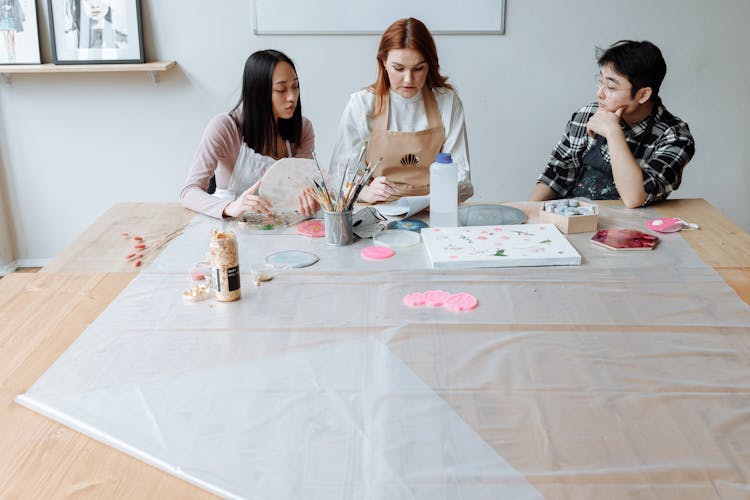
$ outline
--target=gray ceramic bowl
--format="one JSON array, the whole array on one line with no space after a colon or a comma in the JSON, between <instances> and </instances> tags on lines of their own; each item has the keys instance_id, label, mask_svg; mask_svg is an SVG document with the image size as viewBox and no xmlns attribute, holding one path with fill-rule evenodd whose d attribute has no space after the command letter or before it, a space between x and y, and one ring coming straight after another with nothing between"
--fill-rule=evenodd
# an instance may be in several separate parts
<instances>
[{"instance_id":1,"label":"gray ceramic bowl","mask_svg":"<svg viewBox=\"0 0 750 500\"><path fill-rule=\"evenodd\" d=\"M463 226L505 225L522 224L527 221L527 215L522 211L512 207L500 205L470 205L458 207L458 225Z\"/></svg>"}]
</instances>

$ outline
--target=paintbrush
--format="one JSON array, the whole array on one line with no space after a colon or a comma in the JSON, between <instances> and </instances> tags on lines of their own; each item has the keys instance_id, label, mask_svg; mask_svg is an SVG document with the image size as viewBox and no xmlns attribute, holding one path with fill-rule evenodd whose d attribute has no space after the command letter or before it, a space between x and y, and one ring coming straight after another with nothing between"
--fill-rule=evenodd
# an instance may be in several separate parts
<instances>
[{"instance_id":1,"label":"paintbrush","mask_svg":"<svg viewBox=\"0 0 750 500\"><path fill-rule=\"evenodd\" d=\"M348 187L346 195L344 197L344 205L348 207L350 204L351 196L354 191L358 185L355 181L356 176L352 181Z\"/></svg>"},{"instance_id":2,"label":"paintbrush","mask_svg":"<svg viewBox=\"0 0 750 500\"><path fill-rule=\"evenodd\" d=\"M322 189L319 185L314 179L310 179L309 177L305 177L305 180L309 183L310 189L316 199L321 205L324 209L329 210L329 204L326 198L323 194Z\"/></svg>"},{"instance_id":3,"label":"paintbrush","mask_svg":"<svg viewBox=\"0 0 750 500\"><path fill-rule=\"evenodd\" d=\"M359 195L365 184L365 180L368 176L369 172L369 167L365 166L359 179L354 182L351 191L350 189L350 194L347 198L347 205L348 209L352 209Z\"/></svg>"},{"instance_id":4,"label":"paintbrush","mask_svg":"<svg viewBox=\"0 0 750 500\"><path fill-rule=\"evenodd\" d=\"M360 171L361 166L367 167L366 162L363 162L366 154L366 150L368 145L368 140L364 140L362 145L358 159L356 164L357 166L352 180L353 183Z\"/></svg>"},{"instance_id":5,"label":"paintbrush","mask_svg":"<svg viewBox=\"0 0 750 500\"><path fill-rule=\"evenodd\" d=\"M328 189L325 182L325 176L324 176L321 168L317 159L317 155L316 154L313 150L312 154L314 161L316 167L321 177L321 184L325 189L327 193Z\"/></svg>"},{"instance_id":6,"label":"paintbrush","mask_svg":"<svg viewBox=\"0 0 750 500\"><path fill-rule=\"evenodd\" d=\"M328 192L324 187L324 185L318 183L317 181L313 180L314 183L320 194L324 198L326 209L329 211L335 211L334 206L331 200L330 196Z\"/></svg>"},{"instance_id":7,"label":"paintbrush","mask_svg":"<svg viewBox=\"0 0 750 500\"><path fill-rule=\"evenodd\" d=\"M344 183L346 178L348 174L349 161L347 160L345 167L344 174L342 175L340 184L337 196L338 196L337 205L339 211L343 210L344 199L343 190Z\"/></svg>"},{"instance_id":8,"label":"paintbrush","mask_svg":"<svg viewBox=\"0 0 750 500\"><path fill-rule=\"evenodd\" d=\"M312 185L304 186L299 183L290 177L288 178L291 182L297 186L303 189L303 191L308 193L322 206L324 206L324 201L320 195L317 191Z\"/></svg>"},{"instance_id":9,"label":"paintbrush","mask_svg":"<svg viewBox=\"0 0 750 500\"><path fill-rule=\"evenodd\" d=\"M374 172L379 166L382 161L383 157L380 157L373 167L365 174L364 178L361 183L361 187L362 186L366 185L369 180Z\"/></svg>"},{"instance_id":10,"label":"paintbrush","mask_svg":"<svg viewBox=\"0 0 750 500\"><path fill-rule=\"evenodd\" d=\"M346 206L353 206L353 200L356 200L356 198L364 180L368 173L368 165L365 163L358 167L352 180L352 185L351 185L346 197Z\"/></svg>"},{"instance_id":11,"label":"paintbrush","mask_svg":"<svg viewBox=\"0 0 750 500\"><path fill-rule=\"evenodd\" d=\"M362 165L358 164L356 168L352 177L351 184L349 187L346 197L347 205L350 198L352 191L358 186L359 182L357 180L358 176L360 180L361 180L366 172L366 167L362 171Z\"/></svg>"},{"instance_id":12,"label":"paintbrush","mask_svg":"<svg viewBox=\"0 0 750 500\"><path fill-rule=\"evenodd\" d=\"M365 156L366 151L368 144L368 140L364 140L362 145L360 153L357 162L358 167L362 162Z\"/></svg>"},{"instance_id":13,"label":"paintbrush","mask_svg":"<svg viewBox=\"0 0 750 500\"><path fill-rule=\"evenodd\" d=\"M351 199L349 202L348 209L351 210L364 186L365 186L375 170L376 170L382 161L383 157L380 157L378 161L372 167L365 171L361 180Z\"/></svg>"}]
</instances>

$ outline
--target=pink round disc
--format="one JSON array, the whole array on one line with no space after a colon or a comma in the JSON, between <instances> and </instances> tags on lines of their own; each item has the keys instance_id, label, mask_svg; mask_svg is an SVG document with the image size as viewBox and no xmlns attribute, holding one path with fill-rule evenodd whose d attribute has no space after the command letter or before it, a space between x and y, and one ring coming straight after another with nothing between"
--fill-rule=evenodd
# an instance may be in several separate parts
<instances>
[{"instance_id":1,"label":"pink round disc","mask_svg":"<svg viewBox=\"0 0 750 500\"><path fill-rule=\"evenodd\" d=\"M462 292L450 296L445 302L444 307L452 311L459 311L470 310L476 308L478 303L477 299L473 295Z\"/></svg>"},{"instance_id":2,"label":"pink round disc","mask_svg":"<svg viewBox=\"0 0 750 500\"><path fill-rule=\"evenodd\" d=\"M407 306L412 307L416 307L424 305L425 301L424 294L417 292L412 293L408 294L404 297L404 302Z\"/></svg>"},{"instance_id":3,"label":"pink round disc","mask_svg":"<svg viewBox=\"0 0 750 500\"><path fill-rule=\"evenodd\" d=\"M651 230L664 233L671 232L675 232L680 231L683 227L683 221L679 219L675 218L661 218L657 219L651 220L646 223L647 227Z\"/></svg>"},{"instance_id":4,"label":"pink round disc","mask_svg":"<svg viewBox=\"0 0 750 500\"><path fill-rule=\"evenodd\" d=\"M441 307L451 295L450 293L440 290L430 290L425 292L424 291L424 296L426 304L433 307Z\"/></svg>"},{"instance_id":5,"label":"pink round disc","mask_svg":"<svg viewBox=\"0 0 750 500\"><path fill-rule=\"evenodd\" d=\"M392 257L395 253L391 248L380 246L370 246L362 249L361 252L361 257L368 260L384 260Z\"/></svg>"},{"instance_id":6,"label":"pink round disc","mask_svg":"<svg viewBox=\"0 0 750 500\"><path fill-rule=\"evenodd\" d=\"M324 220L320 219L310 219L299 223L296 227L297 233L307 236L312 237L321 237L325 236L325 225Z\"/></svg>"}]
</instances>

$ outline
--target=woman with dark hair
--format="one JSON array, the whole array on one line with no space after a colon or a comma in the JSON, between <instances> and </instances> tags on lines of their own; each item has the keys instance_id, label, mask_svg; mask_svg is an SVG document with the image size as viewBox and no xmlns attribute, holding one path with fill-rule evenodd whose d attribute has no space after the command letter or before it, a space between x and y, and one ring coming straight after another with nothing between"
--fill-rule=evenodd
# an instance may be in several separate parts
<instances>
[{"instance_id":1,"label":"woman with dark hair","mask_svg":"<svg viewBox=\"0 0 750 500\"><path fill-rule=\"evenodd\" d=\"M358 200L369 203L391 201L401 196L412 195L424 195L429 193L429 167L434 161L438 152L450 153L458 168L459 179L458 200L463 201L473 195L470 173L468 148L462 103L446 76L441 75L436 47L431 34L422 22L413 18L397 20L382 35L377 55L378 74L375 83L351 95L340 122L338 138L331 161L331 168L355 163L365 146L367 163L384 158L373 176L372 182L362 190Z\"/></svg>"},{"instance_id":2,"label":"woman with dark hair","mask_svg":"<svg viewBox=\"0 0 750 500\"><path fill-rule=\"evenodd\" d=\"M127 46L127 32L114 26L112 12L112 0L67 0L65 12L67 38L70 48L121 48Z\"/></svg>"},{"instance_id":3,"label":"woman with dark hair","mask_svg":"<svg viewBox=\"0 0 750 500\"><path fill-rule=\"evenodd\" d=\"M270 214L272 209L268 201L257 195L261 177L274 162L283 157L311 158L314 147L314 134L311 122L301 114L299 82L293 62L283 53L273 50L264 50L253 53L245 62L241 98L232 111L214 117L208 124L190 169L190 173L180 195L183 206L215 218L235 217L245 212ZM319 207L317 202L304 190L298 197L298 211L305 216L311 216ZM216 191L213 195L207 192L211 177L215 177Z\"/></svg>"}]
</instances>

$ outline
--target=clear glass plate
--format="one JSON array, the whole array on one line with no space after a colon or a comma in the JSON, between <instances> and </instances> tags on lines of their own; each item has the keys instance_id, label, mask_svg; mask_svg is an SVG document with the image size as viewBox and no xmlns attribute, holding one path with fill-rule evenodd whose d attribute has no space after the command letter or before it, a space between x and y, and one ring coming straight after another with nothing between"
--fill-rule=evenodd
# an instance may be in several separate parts
<instances>
[{"instance_id":1,"label":"clear glass plate","mask_svg":"<svg viewBox=\"0 0 750 500\"><path fill-rule=\"evenodd\" d=\"M391 248L406 248L420 243L421 239L419 233L407 230L399 229L389 229L373 235L373 240L375 245L383 246Z\"/></svg>"},{"instance_id":2,"label":"clear glass plate","mask_svg":"<svg viewBox=\"0 0 750 500\"><path fill-rule=\"evenodd\" d=\"M319 258L317 255L308 252L293 250L288 251L283 251L272 254L265 258L266 263L277 268L285 269L303 267L309 266L318 262Z\"/></svg>"}]
</instances>

